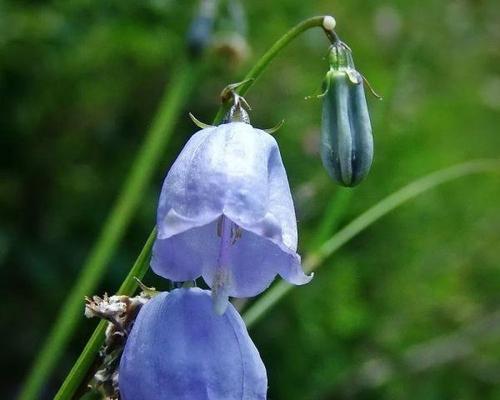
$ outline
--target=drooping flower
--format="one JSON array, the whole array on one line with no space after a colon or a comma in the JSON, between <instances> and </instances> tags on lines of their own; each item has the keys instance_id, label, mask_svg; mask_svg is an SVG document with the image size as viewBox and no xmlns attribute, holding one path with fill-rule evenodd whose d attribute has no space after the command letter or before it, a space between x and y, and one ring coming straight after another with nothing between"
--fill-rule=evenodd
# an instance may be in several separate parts
<instances>
[{"instance_id":1,"label":"drooping flower","mask_svg":"<svg viewBox=\"0 0 500 400\"><path fill-rule=\"evenodd\" d=\"M231 304L223 315L217 315L212 308L210 292L197 288L183 289L159 294L142 307L129 336L121 359L119 371L119 385L122 400L161 400L165 399L186 400L262 400L266 398L267 388L267 379L265 367L256 348L250 338L243 321Z\"/></svg>"},{"instance_id":2,"label":"drooping flower","mask_svg":"<svg viewBox=\"0 0 500 400\"><path fill-rule=\"evenodd\" d=\"M303 273L297 249L297 230L295 213L286 174L275 139L265 131L257 129L245 122L229 122L218 126L205 128L193 135L180 154L165 179L160 197L157 218L157 238L154 245L151 266L156 273L174 281L188 281L202 276L213 291L216 308L220 314L226 308L228 296L239 297L248 297L256 295L268 287L277 274L293 284L305 284L312 278Z\"/></svg>"},{"instance_id":3,"label":"drooping flower","mask_svg":"<svg viewBox=\"0 0 500 400\"><path fill-rule=\"evenodd\" d=\"M363 78L355 69L350 49L342 42L338 41L331 46L329 56L330 69L325 78L325 92L323 96L323 103L320 151L322 162L328 173L335 181L344 186L355 186L368 174L373 160L373 141L371 124L363 86Z\"/></svg>"}]
</instances>

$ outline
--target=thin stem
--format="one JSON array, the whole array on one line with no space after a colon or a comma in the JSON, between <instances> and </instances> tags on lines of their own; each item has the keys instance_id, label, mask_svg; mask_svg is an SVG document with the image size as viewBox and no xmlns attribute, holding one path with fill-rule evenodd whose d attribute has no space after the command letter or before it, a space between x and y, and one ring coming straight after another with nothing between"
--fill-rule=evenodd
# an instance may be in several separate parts
<instances>
[{"instance_id":1,"label":"thin stem","mask_svg":"<svg viewBox=\"0 0 500 400\"><path fill-rule=\"evenodd\" d=\"M171 136L174 124L182 107L185 103L198 76L201 68L188 61L181 62L179 67L170 79L171 85L170 89L166 91L152 124L145 138L144 142L133 163L132 168L99 237L82 268L74 286L65 302L53 327L34 363L19 398L21 400L32 400L37 398L41 388L50 375L63 352L67 343L83 316L82 307L82 302L85 296L91 294L95 289L108 263L127 227Z\"/></svg>"},{"instance_id":2,"label":"thin stem","mask_svg":"<svg viewBox=\"0 0 500 400\"><path fill-rule=\"evenodd\" d=\"M434 172L410 183L382 200L356 218L325 242L318 250L313 252L305 259L303 264L306 272L310 272L321 266L324 261L351 239L382 217L406 202L444 183L472 174L492 172L500 173L500 160L496 159L476 160L460 164ZM280 281L259 298L242 316L249 328L264 316L266 312L288 293L294 286Z\"/></svg>"},{"instance_id":3,"label":"thin stem","mask_svg":"<svg viewBox=\"0 0 500 400\"><path fill-rule=\"evenodd\" d=\"M257 62L251 70L247 74L243 80L246 81L235 90L241 96L245 95L250 88L262 74L266 68L270 65L273 60L279 53L285 47L298 36L311 28L322 27L325 16L315 16L301 22L291 29L277 41L273 45ZM214 125L215 125L221 122L228 108L227 105L222 104L214 120Z\"/></svg>"},{"instance_id":4,"label":"thin stem","mask_svg":"<svg viewBox=\"0 0 500 400\"><path fill-rule=\"evenodd\" d=\"M105 332L108 322L103 320L98 325L73 367L60 388L54 399L57 400L64 400L71 399L89 370L104 340ZM137 288L139 282L134 278L142 279L149 268L149 260L150 252L156 236L156 229L153 229L147 240L145 245L129 273L120 288L117 294L128 295L132 295Z\"/></svg>"},{"instance_id":5,"label":"thin stem","mask_svg":"<svg viewBox=\"0 0 500 400\"><path fill-rule=\"evenodd\" d=\"M337 228L339 224L341 216L344 214L348 206L353 193L353 190L349 188L337 187L332 200L330 200L324 213L322 216L322 222L316 230L316 232L311 242L311 249L318 249L331 235Z\"/></svg>"}]
</instances>

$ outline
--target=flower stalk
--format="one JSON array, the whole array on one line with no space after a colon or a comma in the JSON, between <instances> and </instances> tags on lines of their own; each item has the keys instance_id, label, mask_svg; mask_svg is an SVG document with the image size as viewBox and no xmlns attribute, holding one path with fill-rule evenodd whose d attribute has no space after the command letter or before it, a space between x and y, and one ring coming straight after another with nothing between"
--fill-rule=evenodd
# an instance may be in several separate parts
<instances>
[{"instance_id":1,"label":"flower stalk","mask_svg":"<svg viewBox=\"0 0 500 400\"><path fill-rule=\"evenodd\" d=\"M325 20L328 21L334 17L321 15L309 18L301 22L292 28L276 42L272 46L257 62L251 69L244 78L244 83L239 86L236 91L239 95L244 96L280 52L299 35L312 28L322 28L328 36L333 32L334 25L324 24ZM221 122L229 107L227 104L223 104L219 109L217 114L214 120L214 124Z\"/></svg>"}]
</instances>

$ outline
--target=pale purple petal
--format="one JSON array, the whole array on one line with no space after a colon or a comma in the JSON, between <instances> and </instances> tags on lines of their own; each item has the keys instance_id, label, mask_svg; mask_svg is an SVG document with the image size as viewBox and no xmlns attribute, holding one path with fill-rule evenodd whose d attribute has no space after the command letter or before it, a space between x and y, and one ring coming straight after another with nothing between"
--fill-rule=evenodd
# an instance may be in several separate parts
<instances>
[{"instance_id":1,"label":"pale purple petal","mask_svg":"<svg viewBox=\"0 0 500 400\"><path fill-rule=\"evenodd\" d=\"M155 297L142 307L128 339L121 359L119 373L119 384L122 400L171 400L266 400L267 380L265 367L249 335L241 318L231 304L222 316L216 315L212 309L210 292L195 288L174 290L170 294L162 293Z\"/></svg>"},{"instance_id":2,"label":"pale purple petal","mask_svg":"<svg viewBox=\"0 0 500 400\"><path fill-rule=\"evenodd\" d=\"M296 219L288 182L277 144L272 136L245 123L233 122L213 128L204 129L195 134L186 145L165 179L161 194L157 218L158 234L153 251L152 268L158 274L172 280L191 280L202 275L211 287L222 282L225 291L229 296L242 297L254 296L267 288L278 273L293 284L303 284L312 279L301 272L300 257L296 254L297 244ZM221 245L223 238L217 233L221 220L230 220L233 226L231 245ZM224 266L219 265L221 249L226 254Z\"/></svg>"}]
</instances>

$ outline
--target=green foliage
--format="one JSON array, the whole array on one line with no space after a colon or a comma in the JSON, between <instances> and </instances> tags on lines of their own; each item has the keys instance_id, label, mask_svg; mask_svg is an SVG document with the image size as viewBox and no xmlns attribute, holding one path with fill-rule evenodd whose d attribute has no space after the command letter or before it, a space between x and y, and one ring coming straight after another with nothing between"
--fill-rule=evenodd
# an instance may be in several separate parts
<instances>
[{"instance_id":1,"label":"green foliage","mask_svg":"<svg viewBox=\"0 0 500 400\"><path fill-rule=\"evenodd\" d=\"M93 2L80 0L44 2L6 1L0 4L0 218L0 284L4 302L1 321L4 345L0 382L5 398L13 397L71 285L115 198L157 106L162 88L173 73L195 3L166 0ZM499 397L498 380L500 333L497 312L500 299L500 228L498 177L474 175L427 193L371 226L325 263L310 285L296 289L253 328L252 333L269 371L271 399L495 399ZM498 51L500 6L496 0L440 2L430 0L385 2L284 0L279 2L246 2L252 56L245 65L226 67L224 61L204 81L185 109L208 121L217 108L217 94L227 83L237 81L270 44L301 19L317 14L332 13L337 19L337 32L352 47L357 67L383 96L385 101L369 100L375 139L375 160L368 178L354 190L340 219L341 227L382 198L408 182L431 171L474 158L500 157L500 80ZM320 32L310 32L282 54L247 95L255 125L268 128L283 118L287 121L277 135L296 201L303 254L311 248L325 208L335 189L323 170L317 152L321 103L303 97L318 92L325 72L327 43ZM131 266L153 224L162 172L144 193L136 219L112 261L100 291L115 291ZM47 382L45 398L51 398L87 339L94 323L89 320L74 340L53 381ZM178 124L171 145L159 169L165 169L194 129L185 117ZM434 345L436 339L443 340L446 360ZM485 319L488 323L477 334L470 331Z\"/></svg>"}]
</instances>

